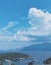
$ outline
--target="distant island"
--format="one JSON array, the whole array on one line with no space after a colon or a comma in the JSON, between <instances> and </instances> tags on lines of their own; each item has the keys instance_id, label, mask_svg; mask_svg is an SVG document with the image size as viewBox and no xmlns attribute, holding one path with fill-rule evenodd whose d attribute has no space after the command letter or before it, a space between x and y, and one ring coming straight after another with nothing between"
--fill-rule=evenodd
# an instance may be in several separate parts
<instances>
[{"instance_id":1,"label":"distant island","mask_svg":"<svg viewBox=\"0 0 51 65\"><path fill-rule=\"evenodd\" d=\"M13 61L20 60L21 59L25 59L29 57L29 55L21 53L1 53L0 56L0 60L2 60L3 61L7 59Z\"/></svg>"}]
</instances>

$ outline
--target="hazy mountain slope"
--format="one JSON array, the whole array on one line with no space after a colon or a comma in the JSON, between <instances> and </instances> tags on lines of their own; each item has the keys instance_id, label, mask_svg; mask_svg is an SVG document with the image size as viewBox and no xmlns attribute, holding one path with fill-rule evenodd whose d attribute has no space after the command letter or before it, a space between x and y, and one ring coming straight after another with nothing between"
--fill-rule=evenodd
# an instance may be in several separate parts
<instances>
[{"instance_id":1,"label":"hazy mountain slope","mask_svg":"<svg viewBox=\"0 0 51 65\"><path fill-rule=\"evenodd\" d=\"M51 51L51 43L42 43L44 44L39 44L28 46L23 48L22 51Z\"/></svg>"}]
</instances>

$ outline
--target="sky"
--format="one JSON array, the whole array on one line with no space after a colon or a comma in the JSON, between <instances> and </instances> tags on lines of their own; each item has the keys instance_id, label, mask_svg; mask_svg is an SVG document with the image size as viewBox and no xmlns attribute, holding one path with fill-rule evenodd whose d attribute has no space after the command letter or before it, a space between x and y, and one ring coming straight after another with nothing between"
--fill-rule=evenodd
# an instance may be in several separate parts
<instances>
[{"instance_id":1,"label":"sky","mask_svg":"<svg viewBox=\"0 0 51 65\"><path fill-rule=\"evenodd\" d=\"M0 3L0 50L8 50L17 48L21 48L27 46L35 44L40 44L46 42L51 42L51 0L1 0Z\"/></svg>"}]
</instances>

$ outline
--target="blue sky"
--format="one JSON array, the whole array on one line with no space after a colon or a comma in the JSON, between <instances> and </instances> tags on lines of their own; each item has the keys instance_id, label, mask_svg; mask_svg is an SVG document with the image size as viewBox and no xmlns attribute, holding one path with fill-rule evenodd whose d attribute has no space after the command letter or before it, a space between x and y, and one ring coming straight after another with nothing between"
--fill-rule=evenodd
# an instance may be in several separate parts
<instances>
[{"instance_id":1,"label":"blue sky","mask_svg":"<svg viewBox=\"0 0 51 65\"><path fill-rule=\"evenodd\" d=\"M51 0L1 0L0 3L0 50L6 49L4 50L11 49L20 48L34 44L36 44L45 42L49 41L47 42L51 42Z\"/></svg>"}]
</instances>

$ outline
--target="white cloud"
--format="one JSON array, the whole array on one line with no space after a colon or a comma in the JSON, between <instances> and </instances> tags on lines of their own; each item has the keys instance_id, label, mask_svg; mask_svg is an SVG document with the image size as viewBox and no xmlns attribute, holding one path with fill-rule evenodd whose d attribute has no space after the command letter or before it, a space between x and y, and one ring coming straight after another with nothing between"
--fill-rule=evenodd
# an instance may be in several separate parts
<instances>
[{"instance_id":1,"label":"white cloud","mask_svg":"<svg viewBox=\"0 0 51 65\"><path fill-rule=\"evenodd\" d=\"M11 42L11 38L12 40L13 36L8 36L4 35L6 36L0 36L0 42L3 42L1 41L6 42Z\"/></svg>"},{"instance_id":2,"label":"white cloud","mask_svg":"<svg viewBox=\"0 0 51 65\"><path fill-rule=\"evenodd\" d=\"M14 39L18 41L30 41L31 40L28 36L24 35L26 34L26 31L22 31L21 30L17 31L18 32L14 35Z\"/></svg>"},{"instance_id":3,"label":"white cloud","mask_svg":"<svg viewBox=\"0 0 51 65\"><path fill-rule=\"evenodd\" d=\"M11 42L14 40L19 41L30 41L31 39L25 35L26 33L26 31L22 31L20 30L14 33L14 34L7 30L10 28L14 26L16 26L14 25L18 23L16 22L9 22L8 25L4 26L0 31L0 38L1 42L2 40L6 42L6 41Z\"/></svg>"},{"instance_id":4,"label":"white cloud","mask_svg":"<svg viewBox=\"0 0 51 65\"><path fill-rule=\"evenodd\" d=\"M7 29L11 29L9 28L13 27L19 23L17 22L8 22L8 24L2 28L0 29L0 33L1 35L6 33L7 34L13 34Z\"/></svg>"},{"instance_id":5,"label":"white cloud","mask_svg":"<svg viewBox=\"0 0 51 65\"><path fill-rule=\"evenodd\" d=\"M7 42L6 41L10 42L13 38L13 32L12 34L9 30L8 32L8 29L16 25L18 23L16 22L9 22L8 25L7 25L0 29L0 41L1 41L5 42L3 41Z\"/></svg>"},{"instance_id":6,"label":"white cloud","mask_svg":"<svg viewBox=\"0 0 51 65\"><path fill-rule=\"evenodd\" d=\"M4 32L11 33L7 30L10 28L16 25L17 24L19 23L17 22L9 22L7 26L4 27L0 30L6 31Z\"/></svg>"},{"instance_id":7,"label":"white cloud","mask_svg":"<svg viewBox=\"0 0 51 65\"><path fill-rule=\"evenodd\" d=\"M27 30L27 34L34 35L50 35L51 33L51 14L48 12L44 12L43 10L35 8L30 8L29 11L29 16L28 16L30 20L29 19L29 24L32 26Z\"/></svg>"}]
</instances>

